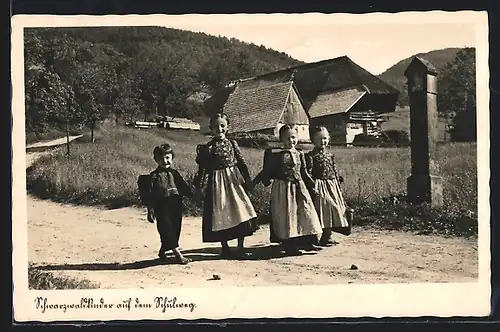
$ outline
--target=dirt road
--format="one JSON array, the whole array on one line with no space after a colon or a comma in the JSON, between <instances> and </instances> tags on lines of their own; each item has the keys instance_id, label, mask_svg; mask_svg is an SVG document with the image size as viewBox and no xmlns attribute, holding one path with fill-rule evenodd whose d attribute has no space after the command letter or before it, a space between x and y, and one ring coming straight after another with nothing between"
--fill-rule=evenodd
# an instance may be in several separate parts
<instances>
[{"instance_id":1,"label":"dirt road","mask_svg":"<svg viewBox=\"0 0 500 332\"><path fill-rule=\"evenodd\" d=\"M65 205L29 197L27 201L29 261L55 274L87 279L100 284L102 288L140 288L185 286L190 287L256 286L277 285L355 283L444 282L474 281L478 277L477 250L477 241L461 239L450 239L434 236L424 236L392 231L372 231L355 228L349 237L337 235L339 245L299 257L282 257L276 247L268 244L268 227L264 226L253 236L248 238L246 244L253 258L243 261L227 261L218 258L219 246L201 243L201 220L197 218L185 218L182 231L181 245L185 254L194 261L186 266L161 263L156 259L160 241L155 226L147 222L144 210L133 208L108 210L91 207ZM27 167L40 154L27 153ZM220 276L220 280L211 280L214 274ZM359 269L350 269L353 264Z\"/></svg>"}]
</instances>

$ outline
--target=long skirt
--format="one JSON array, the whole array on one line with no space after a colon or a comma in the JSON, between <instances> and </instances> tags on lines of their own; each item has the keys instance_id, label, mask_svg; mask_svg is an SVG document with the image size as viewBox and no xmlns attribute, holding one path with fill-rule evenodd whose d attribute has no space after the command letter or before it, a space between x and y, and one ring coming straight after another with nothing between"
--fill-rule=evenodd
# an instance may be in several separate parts
<instances>
[{"instance_id":1,"label":"long skirt","mask_svg":"<svg viewBox=\"0 0 500 332\"><path fill-rule=\"evenodd\" d=\"M158 201L153 208L156 219L157 229L160 236L161 246L160 251L165 252L179 247L179 241L181 230L183 205L182 204L182 199L177 195L173 195Z\"/></svg>"},{"instance_id":2,"label":"long skirt","mask_svg":"<svg viewBox=\"0 0 500 332\"><path fill-rule=\"evenodd\" d=\"M237 166L227 168L213 171L209 176L205 194L202 224L202 238L203 242L220 242L248 236L253 234L258 227L256 220L257 214L244 187L244 180Z\"/></svg>"},{"instance_id":3,"label":"long skirt","mask_svg":"<svg viewBox=\"0 0 500 332\"><path fill-rule=\"evenodd\" d=\"M296 241L300 238L306 238L311 236L318 237L322 232L322 227L311 197L303 181L294 182L279 180L274 180L271 191L271 209L270 242L277 243L290 242L290 240Z\"/></svg>"},{"instance_id":4,"label":"long skirt","mask_svg":"<svg viewBox=\"0 0 500 332\"><path fill-rule=\"evenodd\" d=\"M347 207L338 181L334 179L330 180L323 180L317 179L316 183L319 195L314 195L313 199L316 210L323 228L346 235L349 235L351 231L351 226L347 217Z\"/></svg>"}]
</instances>

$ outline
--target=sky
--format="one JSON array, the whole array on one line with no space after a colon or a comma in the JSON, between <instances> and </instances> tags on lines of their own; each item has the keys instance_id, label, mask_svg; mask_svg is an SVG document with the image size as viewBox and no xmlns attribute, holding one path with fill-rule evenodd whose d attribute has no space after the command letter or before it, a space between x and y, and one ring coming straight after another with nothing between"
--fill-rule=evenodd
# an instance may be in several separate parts
<instances>
[{"instance_id":1,"label":"sky","mask_svg":"<svg viewBox=\"0 0 500 332\"><path fill-rule=\"evenodd\" d=\"M288 54L296 59L307 62L313 62L346 55L359 65L376 75L402 60L415 54L450 47L475 47L476 32L474 23L460 15L452 16L422 16L418 17L397 15L380 17L376 19L372 16L341 14L333 14L310 16L302 14L294 15L280 14L282 15L264 14L262 15L194 15L170 16L166 18L163 26L167 27L206 33L212 35L238 39L243 41L265 46Z\"/></svg>"}]
</instances>

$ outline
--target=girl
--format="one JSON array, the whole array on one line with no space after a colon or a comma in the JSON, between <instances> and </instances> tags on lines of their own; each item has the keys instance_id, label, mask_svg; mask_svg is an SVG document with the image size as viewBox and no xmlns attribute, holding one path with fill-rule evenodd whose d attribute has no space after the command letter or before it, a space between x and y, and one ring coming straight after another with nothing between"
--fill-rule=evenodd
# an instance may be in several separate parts
<instances>
[{"instance_id":1,"label":"girl","mask_svg":"<svg viewBox=\"0 0 500 332\"><path fill-rule=\"evenodd\" d=\"M226 258L242 258L247 256L244 250L244 238L252 234L257 229L255 219L257 215L246 191L251 180L249 172L236 141L226 138L229 122L227 116L221 112L211 117L210 122L210 128L214 136L209 143L197 146L196 164L200 167L194 181L199 193L205 195L203 207L202 228L203 242L221 242L222 246L221 257ZM238 238L237 252L232 253L226 241Z\"/></svg>"},{"instance_id":2,"label":"girl","mask_svg":"<svg viewBox=\"0 0 500 332\"><path fill-rule=\"evenodd\" d=\"M322 230L321 224L315 209L308 188L314 193L314 182L307 172L305 163L304 154L295 148L298 141L296 128L286 124L280 128L279 136L284 148L277 151L267 149L264 156L264 163L262 171L255 178L253 184L257 184L261 182L266 186L270 185L273 179L271 194L271 215L270 234L271 242L282 243L287 255L301 255L299 242L312 236L317 239Z\"/></svg>"},{"instance_id":3,"label":"girl","mask_svg":"<svg viewBox=\"0 0 500 332\"><path fill-rule=\"evenodd\" d=\"M175 256L178 263L182 264L186 264L192 260L183 256L179 249L179 241L181 229L183 204L182 199L184 196L191 197L193 196L190 189L177 170L172 168L174 153L169 144L164 144L154 148L153 152L153 156L158 166L154 171L150 173L150 198L148 204L148 220L151 222L156 222L161 241L161 245L158 256L162 260L166 260L166 252L171 250Z\"/></svg>"},{"instance_id":4,"label":"girl","mask_svg":"<svg viewBox=\"0 0 500 332\"><path fill-rule=\"evenodd\" d=\"M336 167L333 154L326 151L330 138L328 130L322 126L311 128L310 137L314 145L314 149L306 154L306 161L308 170L315 182L315 185L318 191L317 195L313 195L313 200L323 228L323 232L319 244L321 246L330 246L337 243L331 240L332 231L347 235L351 233L350 218L351 210L347 208L340 187L340 183L343 183L343 178L339 176Z\"/></svg>"}]
</instances>

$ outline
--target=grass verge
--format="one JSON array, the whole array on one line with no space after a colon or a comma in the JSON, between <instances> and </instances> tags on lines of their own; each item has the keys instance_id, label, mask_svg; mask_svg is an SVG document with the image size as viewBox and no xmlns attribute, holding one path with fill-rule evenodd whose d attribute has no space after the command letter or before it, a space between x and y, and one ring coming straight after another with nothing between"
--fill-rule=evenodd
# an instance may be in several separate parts
<instances>
[{"instance_id":1,"label":"grass verge","mask_svg":"<svg viewBox=\"0 0 500 332\"><path fill-rule=\"evenodd\" d=\"M51 290L74 289L95 289L99 288L99 285L85 279L81 280L74 278L58 276L55 276L50 272L43 271L39 269L33 264L29 264L28 269L28 285L29 289L42 290Z\"/></svg>"}]
</instances>

